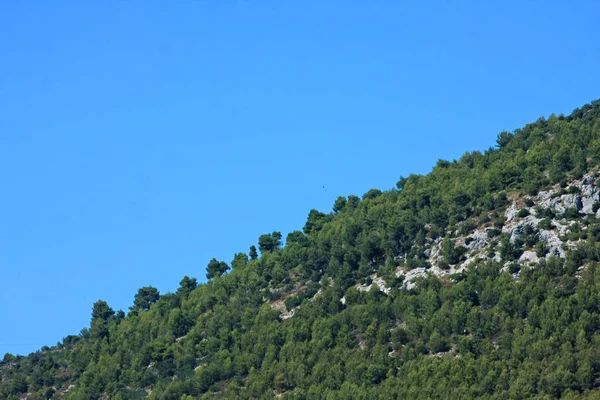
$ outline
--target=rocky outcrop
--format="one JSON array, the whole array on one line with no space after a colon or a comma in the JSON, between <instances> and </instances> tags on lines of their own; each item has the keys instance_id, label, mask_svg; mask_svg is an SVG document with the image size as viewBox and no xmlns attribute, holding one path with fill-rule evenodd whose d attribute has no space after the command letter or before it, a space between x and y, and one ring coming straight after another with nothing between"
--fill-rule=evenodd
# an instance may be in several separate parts
<instances>
[{"instance_id":1,"label":"rocky outcrop","mask_svg":"<svg viewBox=\"0 0 600 400\"><path fill-rule=\"evenodd\" d=\"M573 225L582 225L576 221L567 221L560 216L569 208L573 208L580 212L583 216L594 213L594 205L600 200L600 190L595 184L598 174L588 174L581 179L573 182L563 190L557 185L549 190L540 192L535 196L527 196L523 199L513 201L504 213L505 223L500 231L510 236L510 242L514 244L520 236L525 234L527 226L531 227L528 234L537 234L547 251L545 257L565 257L565 249L576 246L577 242L563 242L560 237L569 233ZM441 237L434 240L428 239L423 250L423 256L431 263L431 268L413 268L400 267L395 271L396 277L404 277L403 288L409 290L415 287L417 281L429 274L442 277L463 272L465 269L481 260L490 260L496 262L503 262L499 252L488 250L491 243L498 244L496 236L491 234L492 228L486 227L479 227L470 234L459 237L460 230L450 232L456 245L464 245L467 250L465 257L460 263L441 268ZM370 284L359 284L354 287L361 291L368 291L375 287L387 295L391 295L391 289L386 286L386 282L376 274L372 274ZM550 209L558 216L550 221L552 229L537 229L542 219L536 210L537 207ZM542 258L533 249L525 249L516 262L522 264L534 265ZM530 203L528 208L531 214L524 217L519 217L520 206L525 200ZM292 317L295 309L287 312L283 304L276 307L283 313L279 318L286 319ZM503 271L508 271L512 262L506 262ZM518 280L519 271L512 275ZM397 262L405 257L396 257ZM345 305L344 297L339 300ZM600 209L596 214L600 218Z\"/></svg>"},{"instance_id":2,"label":"rocky outcrop","mask_svg":"<svg viewBox=\"0 0 600 400\"><path fill-rule=\"evenodd\" d=\"M558 214L562 214L567 208L574 208L582 214L592 214L593 210L594 204L600 201L600 190L596 184L598 177L598 173L588 173L579 180L573 181L569 186L564 189L567 192L559 195L561 188L557 185L550 190L539 192L535 199L540 207L550 209Z\"/></svg>"},{"instance_id":3,"label":"rocky outcrop","mask_svg":"<svg viewBox=\"0 0 600 400\"><path fill-rule=\"evenodd\" d=\"M517 237L521 236L524 232L525 226L529 226L536 229L538 223L539 223L540 219L532 215L530 215L520 220L515 220L511 223L505 224L501 232L510 234L510 239L511 243L514 243Z\"/></svg>"},{"instance_id":4,"label":"rocky outcrop","mask_svg":"<svg viewBox=\"0 0 600 400\"><path fill-rule=\"evenodd\" d=\"M563 243L555 231L547 230L543 230L539 232L540 238L545 244L548 249L548 254L547 252L546 258L554 256L565 258L565 252L562 247L563 247Z\"/></svg>"},{"instance_id":5,"label":"rocky outcrop","mask_svg":"<svg viewBox=\"0 0 600 400\"><path fill-rule=\"evenodd\" d=\"M466 245L466 248L470 250L480 250L487 246L488 244L488 234L486 231L480 232L482 231L476 231L470 236L471 240L469 244Z\"/></svg>"},{"instance_id":6,"label":"rocky outcrop","mask_svg":"<svg viewBox=\"0 0 600 400\"><path fill-rule=\"evenodd\" d=\"M504 213L507 222L510 222L514 220L519 210L517 205L515 201L506 209L505 214Z\"/></svg>"},{"instance_id":7,"label":"rocky outcrop","mask_svg":"<svg viewBox=\"0 0 600 400\"><path fill-rule=\"evenodd\" d=\"M405 271L405 270L397 272L396 275L398 277L404 274L404 280L403 287L408 290L412 289L415 285L415 281L419 278L427 276L427 269L423 268L416 268L411 270Z\"/></svg>"},{"instance_id":8,"label":"rocky outcrop","mask_svg":"<svg viewBox=\"0 0 600 400\"><path fill-rule=\"evenodd\" d=\"M389 296L390 290L391 289L387 287L385 282L383 278L380 277L375 274L374 273L371 277L372 283L367 285L368 284L361 284L354 286L360 291L370 291L373 284L375 284L379 289L379 290Z\"/></svg>"},{"instance_id":9,"label":"rocky outcrop","mask_svg":"<svg viewBox=\"0 0 600 400\"><path fill-rule=\"evenodd\" d=\"M522 255L520 256L519 261L525 263L537 263L539 260L537 253L535 251L527 250L528 251L524 251Z\"/></svg>"}]
</instances>

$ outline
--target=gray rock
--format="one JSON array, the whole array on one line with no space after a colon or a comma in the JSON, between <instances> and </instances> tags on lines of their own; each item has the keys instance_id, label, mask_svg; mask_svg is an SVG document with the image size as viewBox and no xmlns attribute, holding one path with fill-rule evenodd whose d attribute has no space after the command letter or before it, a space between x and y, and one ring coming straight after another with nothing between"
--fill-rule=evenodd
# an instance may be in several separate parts
<instances>
[{"instance_id":1,"label":"gray rock","mask_svg":"<svg viewBox=\"0 0 600 400\"><path fill-rule=\"evenodd\" d=\"M520 262L530 262L537 263L539 259L535 251L528 250L523 252L523 253L519 259Z\"/></svg>"},{"instance_id":2,"label":"gray rock","mask_svg":"<svg viewBox=\"0 0 600 400\"><path fill-rule=\"evenodd\" d=\"M563 258L565 257L565 253L562 247L563 243L555 232L547 230L542 230L539 234L540 238L546 245L549 251L545 258L547 258L551 256L555 256Z\"/></svg>"},{"instance_id":3,"label":"gray rock","mask_svg":"<svg viewBox=\"0 0 600 400\"><path fill-rule=\"evenodd\" d=\"M539 192L537 196L540 202L544 202L548 201L551 197L551 196L557 191L552 189L551 190Z\"/></svg>"},{"instance_id":4,"label":"gray rock","mask_svg":"<svg viewBox=\"0 0 600 400\"><path fill-rule=\"evenodd\" d=\"M544 208L549 208L560 214L564 212L566 208L574 208L583 213L588 214L592 213L593 204L600 200L600 191L593 183L597 178L595 174L591 173L586 175L580 180L572 182L569 187L579 188L580 194L566 194L552 198L553 194L560 190L558 186L550 190L541 192L537 194L538 205Z\"/></svg>"},{"instance_id":5,"label":"gray rock","mask_svg":"<svg viewBox=\"0 0 600 400\"><path fill-rule=\"evenodd\" d=\"M513 202L510 207L506 209L505 214L506 221L509 222L513 220L514 220L515 217L519 210L517 206L516 202Z\"/></svg>"},{"instance_id":6,"label":"gray rock","mask_svg":"<svg viewBox=\"0 0 600 400\"><path fill-rule=\"evenodd\" d=\"M539 218L530 215L525 218L517 223L510 224L503 227L503 232L510 234L510 239L511 243L514 243L518 236L522 235L525 227L528 225L534 228L536 228L540 220Z\"/></svg>"},{"instance_id":7,"label":"gray rock","mask_svg":"<svg viewBox=\"0 0 600 400\"><path fill-rule=\"evenodd\" d=\"M406 272L404 282L402 286L408 290L412 289L415 285L414 281L421 277L425 277L428 273L426 269L424 268L416 268Z\"/></svg>"},{"instance_id":8,"label":"gray rock","mask_svg":"<svg viewBox=\"0 0 600 400\"><path fill-rule=\"evenodd\" d=\"M581 211L587 214L593 214L593 206L599 199L599 192L600 192L597 188L590 184L586 184L581 187L581 202L582 204Z\"/></svg>"},{"instance_id":9,"label":"gray rock","mask_svg":"<svg viewBox=\"0 0 600 400\"><path fill-rule=\"evenodd\" d=\"M471 236L472 240L466 247L470 250L479 250L483 248L488 245L487 237L488 239L488 237L486 232L481 232L475 231Z\"/></svg>"},{"instance_id":10,"label":"gray rock","mask_svg":"<svg viewBox=\"0 0 600 400\"><path fill-rule=\"evenodd\" d=\"M521 235L522 235L523 231L524 224L516 224L512 229L510 233L511 233L510 242L513 243L514 243L517 238Z\"/></svg>"},{"instance_id":11,"label":"gray rock","mask_svg":"<svg viewBox=\"0 0 600 400\"><path fill-rule=\"evenodd\" d=\"M560 197L561 202L565 209L570 208L574 208L578 211L582 209L582 202L580 196L576 194L565 194Z\"/></svg>"}]
</instances>

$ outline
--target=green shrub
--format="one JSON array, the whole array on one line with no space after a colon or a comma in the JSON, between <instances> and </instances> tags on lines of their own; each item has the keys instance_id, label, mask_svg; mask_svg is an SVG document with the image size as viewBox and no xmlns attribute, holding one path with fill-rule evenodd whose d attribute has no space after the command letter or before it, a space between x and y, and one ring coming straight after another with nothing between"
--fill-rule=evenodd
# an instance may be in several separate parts
<instances>
[{"instance_id":1,"label":"green shrub","mask_svg":"<svg viewBox=\"0 0 600 400\"><path fill-rule=\"evenodd\" d=\"M570 207L565 210L562 216L563 218L568 219L579 219L581 216L577 209L574 207Z\"/></svg>"},{"instance_id":2,"label":"green shrub","mask_svg":"<svg viewBox=\"0 0 600 400\"><path fill-rule=\"evenodd\" d=\"M527 198L525 201L525 205L528 207L530 207L534 206L535 203L534 202L531 198Z\"/></svg>"},{"instance_id":3,"label":"green shrub","mask_svg":"<svg viewBox=\"0 0 600 400\"><path fill-rule=\"evenodd\" d=\"M543 230L551 230L555 228L555 227L550 218L545 218L539 222L537 226L538 229Z\"/></svg>"}]
</instances>

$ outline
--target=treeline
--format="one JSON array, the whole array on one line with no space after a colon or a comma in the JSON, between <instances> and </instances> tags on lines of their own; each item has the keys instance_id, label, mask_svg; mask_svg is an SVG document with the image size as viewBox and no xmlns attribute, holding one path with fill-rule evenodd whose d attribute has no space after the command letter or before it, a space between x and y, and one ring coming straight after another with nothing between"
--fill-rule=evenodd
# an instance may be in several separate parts
<instances>
[{"instance_id":1,"label":"treeline","mask_svg":"<svg viewBox=\"0 0 600 400\"><path fill-rule=\"evenodd\" d=\"M514 264L509 271L501 272L505 262L516 259L524 247L541 247L533 229L515 245L499 232L504 223L503 214L511 194L533 194L556 183L564 185L600 165L600 101L575 110L570 116L550 116L516 131L499 133L496 146L484 152L471 152L454 161L440 160L430 174L401 177L394 189L383 192L374 188L362 196L336 198L331 212L310 211L304 228L284 237L278 232L261 235L248 252L235 253L230 262L213 259L207 264L207 284L185 276L176 292L162 295L153 287L140 288L128 312L113 310L104 300L94 303L90 327L56 345L22 358L6 355L0 366L0 399L16 399L28 391L33 398L54 398L66 393L66 399L114 399L271 398L277 395L291 399L493 398L598 398L600 337L596 331L600 322L598 222L591 215L584 221L585 228L570 235L581 244L564 259L550 257L532 268ZM398 267L430 267L424 251L427 243L440 239L445 263L454 264L465 252L448 239L456 232L467 233L484 224L490 225L503 250L501 263L486 261L449 280L426 277L410 290L401 289L403 282L393 274ZM356 290L356 283L369 284L372 273L384 278L391 291L387 296L375 286L368 292ZM282 321L280 301L286 311L294 309L294 316ZM519 280L511 274L520 270Z\"/></svg>"}]
</instances>

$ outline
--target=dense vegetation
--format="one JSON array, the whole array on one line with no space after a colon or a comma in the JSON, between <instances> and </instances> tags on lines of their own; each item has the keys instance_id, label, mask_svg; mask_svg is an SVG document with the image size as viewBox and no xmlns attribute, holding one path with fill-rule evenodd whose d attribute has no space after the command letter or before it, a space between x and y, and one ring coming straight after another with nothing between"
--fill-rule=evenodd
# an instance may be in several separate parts
<instances>
[{"instance_id":1,"label":"dense vegetation","mask_svg":"<svg viewBox=\"0 0 600 400\"><path fill-rule=\"evenodd\" d=\"M0 364L0 399L16 399L29 391L29 398L114 399L270 398L276 396L292 399L493 398L600 398L600 311L600 222L592 215L585 216L584 228L569 233L578 244L564 258L548 257L531 266L513 264L507 272L503 267L527 248L546 254L533 228L514 243L501 233L504 212L511 196L532 195L558 182L564 186L600 165L600 101L575 110L570 116L550 116L511 133L500 132L496 146L484 152L471 152L454 161L440 160L430 174L401 177L394 189L383 192L373 189L362 195L336 198L330 214L311 209L303 230L290 233L284 241L280 232L261 235L247 253L236 253L230 263L213 259L208 264L206 285L186 276L175 293L160 295L154 287L140 288L128 313L113 310L104 300L93 304L91 326L53 346L20 358L7 354ZM502 261L482 260L451 279L424 278L408 291L394 272L399 268L431 267L423 246L440 239L444 268L461 260L465 249L449 240L453 232L467 232L486 224L492 227L487 235L497 237ZM370 291L358 291L356 284L370 284L374 272L392 289L387 295L374 285ZM547 215L538 228L551 229L553 215ZM577 212L566 210L563 218L581 219ZM523 207L520 218L531 212Z\"/></svg>"}]
</instances>

